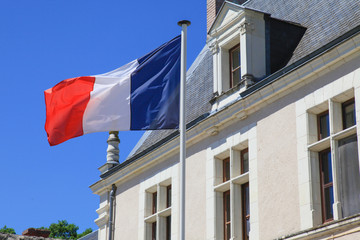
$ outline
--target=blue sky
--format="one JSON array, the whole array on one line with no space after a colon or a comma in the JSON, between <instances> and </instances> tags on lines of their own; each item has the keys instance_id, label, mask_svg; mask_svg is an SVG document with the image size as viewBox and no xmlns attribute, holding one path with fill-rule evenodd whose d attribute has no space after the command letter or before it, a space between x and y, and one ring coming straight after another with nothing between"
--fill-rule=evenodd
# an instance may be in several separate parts
<instances>
[{"instance_id":1,"label":"blue sky","mask_svg":"<svg viewBox=\"0 0 360 240\"><path fill-rule=\"evenodd\" d=\"M0 80L2 87L0 98L1 115L0 124L0 228L6 225L15 229L16 233L21 234L26 228L46 226L63 219L80 226L80 232L90 227L97 230L94 220L98 217L95 211L98 207L99 199L88 187L100 178L98 168L106 162L106 153L108 133L95 133L73 139L54 147L49 146L44 128L45 118L44 90L67 78L105 73L138 58L179 34L181 29L177 25L178 20L187 19L193 23L188 30L188 67L204 46L206 39L206 2L186 0L176 1L160 0L154 1L80 0L0 0ZM120 160L124 160L144 132L120 132Z\"/></svg>"}]
</instances>

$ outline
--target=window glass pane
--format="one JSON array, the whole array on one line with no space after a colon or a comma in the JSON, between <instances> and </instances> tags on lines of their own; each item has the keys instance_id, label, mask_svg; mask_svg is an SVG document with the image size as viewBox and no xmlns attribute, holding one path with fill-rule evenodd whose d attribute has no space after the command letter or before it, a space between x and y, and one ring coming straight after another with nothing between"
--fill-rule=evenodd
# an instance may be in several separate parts
<instances>
[{"instance_id":1,"label":"window glass pane","mask_svg":"<svg viewBox=\"0 0 360 240\"><path fill-rule=\"evenodd\" d=\"M230 224L231 226L230 217L230 191L227 191L223 193L223 204L224 210L224 239L230 239Z\"/></svg>"},{"instance_id":2,"label":"window glass pane","mask_svg":"<svg viewBox=\"0 0 360 240\"><path fill-rule=\"evenodd\" d=\"M333 210L332 206L334 202L333 195L333 187L331 186L327 188L326 187L324 192L325 204L325 220L332 219L333 219Z\"/></svg>"},{"instance_id":3,"label":"window glass pane","mask_svg":"<svg viewBox=\"0 0 360 240\"><path fill-rule=\"evenodd\" d=\"M359 169L358 148L358 144L357 137L358 136L354 135L341 140L340 139L338 146L338 156L340 168L339 174L340 184L341 197L341 201L343 217L347 217L356 214L360 213L360 176Z\"/></svg>"},{"instance_id":4,"label":"window glass pane","mask_svg":"<svg viewBox=\"0 0 360 240\"><path fill-rule=\"evenodd\" d=\"M233 70L240 66L240 48L238 48L236 49L231 52L232 66L232 70Z\"/></svg>"},{"instance_id":5,"label":"window glass pane","mask_svg":"<svg viewBox=\"0 0 360 240\"><path fill-rule=\"evenodd\" d=\"M331 152L330 151L326 151L328 152L321 153L321 165L323 174L323 178L324 184L330 183L333 181L332 174L331 154Z\"/></svg>"},{"instance_id":6,"label":"window glass pane","mask_svg":"<svg viewBox=\"0 0 360 240\"><path fill-rule=\"evenodd\" d=\"M250 225L250 219L249 217L246 221L246 232L245 239L248 240L249 239Z\"/></svg>"},{"instance_id":7,"label":"window glass pane","mask_svg":"<svg viewBox=\"0 0 360 240\"><path fill-rule=\"evenodd\" d=\"M166 240L171 240L171 216L167 216L169 217L166 217Z\"/></svg>"},{"instance_id":8,"label":"window glass pane","mask_svg":"<svg viewBox=\"0 0 360 240\"><path fill-rule=\"evenodd\" d=\"M249 184L247 183L242 185L242 223L243 235L243 239L249 239L250 223L250 214L249 195Z\"/></svg>"},{"instance_id":9,"label":"window glass pane","mask_svg":"<svg viewBox=\"0 0 360 240\"><path fill-rule=\"evenodd\" d=\"M250 215L249 200L249 185L246 185L244 191L244 193L245 197L244 195L245 207L245 213L246 215Z\"/></svg>"},{"instance_id":10,"label":"window glass pane","mask_svg":"<svg viewBox=\"0 0 360 240\"><path fill-rule=\"evenodd\" d=\"M249 163L248 154L248 150L246 150L248 149L244 150L241 152L242 168L242 173L245 173L249 171Z\"/></svg>"},{"instance_id":11,"label":"window glass pane","mask_svg":"<svg viewBox=\"0 0 360 240\"><path fill-rule=\"evenodd\" d=\"M331 153L330 149L324 151L319 153L320 166L321 174L322 204L323 214L323 221L332 220L333 218L333 210L332 206L334 201L333 196L333 183L332 172Z\"/></svg>"},{"instance_id":12,"label":"window glass pane","mask_svg":"<svg viewBox=\"0 0 360 240\"><path fill-rule=\"evenodd\" d=\"M226 240L230 240L231 238L231 234L230 229L231 231L230 224L227 224L226 229Z\"/></svg>"},{"instance_id":13,"label":"window glass pane","mask_svg":"<svg viewBox=\"0 0 360 240\"><path fill-rule=\"evenodd\" d=\"M328 137L330 132L329 127L329 115L327 112L326 114L319 116L319 140L324 138Z\"/></svg>"},{"instance_id":14,"label":"window glass pane","mask_svg":"<svg viewBox=\"0 0 360 240\"><path fill-rule=\"evenodd\" d=\"M171 185L167 187L167 207L170 207L171 205Z\"/></svg>"},{"instance_id":15,"label":"window glass pane","mask_svg":"<svg viewBox=\"0 0 360 240\"><path fill-rule=\"evenodd\" d=\"M225 204L226 208L225 211L226 211L225 215L226 219L225 218L226 222L229 222L230 220L230 194L228 193L226 194L225 195L225 199L226 203Z\"/></svg>"},{"instance_id":16,"label":"window glass pane","mask_svg":"<svg viewBox=\"0 0 360 240\"><path fill-rule=\"evenodd\" d=\"M153 202L152 201L153 204L152 208L153 212L152 211L153 214L157 212L157 192L156 192L154 193L153 194L153 200L152 198Z\"/></svg>"},{"instance_id":17,"label":"window glass pane","mask_svg":"<svg viewBox=\"0 0 360 240\"><path fill-rule=\"evenodd\" d=\"M156 222L155 222L153 223L152 224L152 240L156 240Z\"/></svg>"},{"instance_id":18,"label":"window glass pane","mask_svg":"<svg viewBox=\"0 0 360 240\"><path fill-rule=\"evenodd\" d=\"M230 180L230 161L228 157L227 159L223 160L223 181L225 182L229 180Z\"/></svg>"},{"instance_id":19,"label":"window glass pane","mask_svg":"<svg viewBox=\"0 0 360 240\"><path fill-rule=\"evenodd\" d=\"M355 113L355 105L353 102L345 105L343 105L343 113L344 129L348 128L356 124Z\"/></svg>"},{"instance_id":20,"label":"window glass pane","mask_svg":"<svg viewBox=\"0 0 360 240\"><path fill-rule=\"evenodd\" d=\"M236 86L240 81L240 68L236 70L232 73L232 86Z\"/></svg>"}]
</instances>

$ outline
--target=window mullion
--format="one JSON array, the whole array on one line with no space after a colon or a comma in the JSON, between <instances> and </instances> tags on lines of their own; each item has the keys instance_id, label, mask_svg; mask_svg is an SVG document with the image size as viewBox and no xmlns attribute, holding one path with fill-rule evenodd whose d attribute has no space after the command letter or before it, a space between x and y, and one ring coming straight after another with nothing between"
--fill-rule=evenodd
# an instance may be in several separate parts
<instances>
[{"instance_id":1,"label":"window mullion","mask_svg":"<svg viewBox=\"0 0 360 240\"><path fill-rule=\"evenodd\" d=\"M341 104L331 100L328 101L329 111L330 144L331 154L332 167L333 183L333 187L334 201L333 208L334 220L342 219L342 215L340 197L339 172L338 168L339 168L337 153L337 141L332 138L333 134L341 130L342 121L341 120L342 115L341 112Z\"/></svg>"},{"instance_id":2,"label":"window mullion","mask_svg":"<svg viewBox=\"0 0 360 240\"><path fill-rule=\"evenodd\" d=\"M333 185L334 202L333 206L334 220L337 220L342 218L342 214L340 198L340 189L339 168L339 164L337 155L338 149L338 141L335 140L331 138L330 144L331 146L331 159L332 163Z\"/></svg>"},{"instance_id":3,"label":"window mullion","mask_svg":"<svg viewBox=\"0 0 360 240\"><path fill-rule=\"evenodd\" d=\"M342 115L343 117L342 111L342 107L341 103L330 100L329 107L329 111L330 117L329 122L330 120L330 134L332 135L337 133L343 130Z\"/></svg>"},{"instance_id":4,"label":"window mullion","mask_svg":"<svg viewBox=\"0 0 360 240\"><path fill-rule=\"evenodd\" d=\"M236 203L235 196L236 196L235 192L235 188L234 183L231 182L230 187L230 218L231 224L230 222L231 235L231 239L232 239L236 236L235 232L236 228L236 226L234 226L236 221L235 222L236 217L235 214Z\"/></svg>"}]
</instances>

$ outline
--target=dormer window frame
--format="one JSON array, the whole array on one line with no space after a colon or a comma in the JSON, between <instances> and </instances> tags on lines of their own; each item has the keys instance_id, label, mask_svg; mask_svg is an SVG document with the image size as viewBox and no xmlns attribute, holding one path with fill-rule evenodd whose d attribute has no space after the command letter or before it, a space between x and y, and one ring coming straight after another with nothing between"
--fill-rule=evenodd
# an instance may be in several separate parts
<instances>
[{"instance_id":1,"label":"dormer window frame","mask_svg":"<svg viewBox=\"0 0 360 240\"><path fill-rule=\"evenodd\" d=\"M209 30L208 34L208 43L213 55L213 74L214 78L213 87L214 98L212 102L214 109L221 107L227 103L237 99L239 93L244 91L255 82L257 78L261 78L266 75L265 24L264 13L245 8L241 6L229 2L225 2L217 15L213 24ZM234 50L239 51L239 67L233 68L232 54ZM233 76L235 72L239 74L239 81L235 80Z\"/></svg>"},{"instance_id":2,"label":"dormer window frame","mask_svg":"<svg viewBox=\"0 0 360 240\"><path fill-rule=\"evenodd\" d=\"M230 89L238 85L241 81L241 62L240 43L229 49L229 57L230 75ZM233 53L237 51L238 50L238 63L234 68L234 58ZM239 76L238 82L235 82L234 84L234 75L237 70L239 70Z\"/></svg>"}]
</instances>

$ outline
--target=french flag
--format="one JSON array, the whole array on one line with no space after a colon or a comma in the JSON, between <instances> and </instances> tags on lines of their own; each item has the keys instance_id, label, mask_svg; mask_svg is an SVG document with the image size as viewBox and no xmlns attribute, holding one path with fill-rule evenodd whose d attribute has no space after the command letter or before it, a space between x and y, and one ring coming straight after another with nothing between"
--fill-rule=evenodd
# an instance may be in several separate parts
<instances>
[{"instance_id":1,"label":"french flag","mask_svg":"<svg viewBox=\"0 0 360 240\"><path fill-rule=\"evenodd\" d=\"M179 120L180 67L181 35L173 39L146 55L110 72L104 74L67 79L45 91L46 117L45 128L50 146L59 144L69 139L93 132L114 131L170 129L178 128Z\"/></svg>"}]
</instances>

